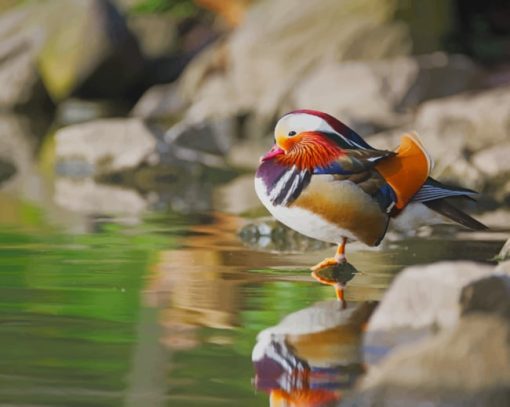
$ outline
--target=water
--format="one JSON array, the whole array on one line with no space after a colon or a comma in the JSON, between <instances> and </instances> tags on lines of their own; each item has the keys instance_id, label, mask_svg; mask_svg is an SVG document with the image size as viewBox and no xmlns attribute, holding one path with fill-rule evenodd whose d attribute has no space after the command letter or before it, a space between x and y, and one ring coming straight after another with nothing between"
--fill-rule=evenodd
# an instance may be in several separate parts
<instances>
[{"instance_id":1,"label":"water","mask_svg":"<svg viewBox=\"0 0 510 407\"><path fill-rule=\"evenodd\" d=\"M306 269L331 251L294 254L269 253L243 243L237 235L244 219L218 212L182 215L167 209L144 212L140 217L86 215L78 225L66 218L66 228L51 220L50 212L4 194L0 196L0 307L0 405L41 406L268 406L270 389L273 399L288 397L293 392L303 399L340 400L363 371L359 334L369 308L381 297L394 275L406 265L458 258L484 261L495 255L501 245L500 238L485 235L478 239L459 237L412 239L387 244L383 251L353 251L349 259L360 272L351 276L346 292L347 310L340 309L332 288L314 282ZM270 330L277 343L262 343L258 352L263 354L275 349L285 356L287 381L277 390L266 366L255 371L251 361L251 354L259 332L275 326L285 317L299 311L297 321ZM317 328L317 318L325 325Z\"/></svg>"}]
</instances>

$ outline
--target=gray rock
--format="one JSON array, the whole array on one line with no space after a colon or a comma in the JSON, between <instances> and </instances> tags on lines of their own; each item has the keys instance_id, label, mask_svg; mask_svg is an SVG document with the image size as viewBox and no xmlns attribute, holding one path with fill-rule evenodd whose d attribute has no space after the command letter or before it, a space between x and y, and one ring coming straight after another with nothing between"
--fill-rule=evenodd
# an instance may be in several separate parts
<instances>
[{"instance_id":1,"label":"gray rock","mask_svg":"<svg viewBox=\"0 0 510 407\"><path fill-rule=\"evenodd\" d=\"M286 252L288 253L318 250L332 246L328 243L309 238L287 227L271 218L261 218L252 221L244 226L240 231L240 237L244 244L250 247L261 250L268 251Z\"/></svg>"},{"instance_id":2,"label":"gray rock","mask_svg":"<svg viewBox=\"0 0 510 407\"><path fill-rule=\"evenodd\" d=\"M60 178L55 182L55 194L54 199L57 205L74 212L92 215L98 214L137 215L144 211L148 207L148 202L136 191L131 189L115 186L98 184L90 179L75 180Z\"/></svg>"},{"instance_id":3,"label":"gray rock","mask_svg":"<svg viewBox=\"0 0 510 407\"><path fill-rule=\"evenodd\" d=\"M295 88L291 97L291 105L296 106L312 106L319 110L326 111L347 121L375 123L385 127L399 125L406 117L403 113L426 100L447 96L473 88L479 84L479 69L468 58L458 55L447 55L442 52L418 57L403 57L380 61L367 61L326 64L313 70L310 74L302 78ZM336 84L333 89L331 84Z\"/></svg>"},{"instance_id":4,"label":"gray rock","mask_svg":"<svg viewBox=\"0 0 510 407\"><path fill-rule=\"evenodd\" d=\"M472 161L477 168L485 174L486 174L490 177L507 177L510 173L510 160L507 158L510 157L510 141L505 143L499 143L487 149L484 149L473 156Z\"/></svg>"},{"instance_id":5,"label":"gray rock","mask_svg":"<svg viewBox=\"0 0 510 407\"><path fill-rule=\"evenodd\" d=\"M416 266L405 269L398 275L369 322L364 340L367 351L367 362L372 363L376 362L398 345L415 342L420 339L429 336L438 330L455 325L460 318L461 310L459 299L463 288L471 282L490 276L494 273L494 267L470 262L443 262L424 266Z\"/></svg>"},{"instance_id":6,"label":"gray rock","mask_svg":"<svg viewBox=\"0 0 510 407\"><path fill-rule=\"evenodd\" d=\"M56 143L56 157L61 166L67 164L71 168L75 165L89 167L94 174L102 174L136 168L146 162L151 154L155 152L157 143L155 135L147 128L143 122L137 119L104 119L96 121L64 127L57 132L55 137Z\"/></svg>"},{"instance_id":7,"label":"gray rock","mask_svg":"<svg viewBox=\"0 0 510 407\"><path fill-rule=\"evenodd\" d=\"M253 174L241 176L236 178L230 182L222 185L215 189L213 196L213 200L214 208L220 211L239 215L260 208L261 205L254 190Z\"/></svg>"},{"instance_id":8,"label":"gray rock","mask_svg":"<svg viewBox=\"0 0 510 407\"><path fill-rule=\"evenodd\" d=\"M165 133L164 140L167 144L175 150L180 150L184 160L186 160L185 151L193 151L218 156L224 156L232 146L236 136L237 128L237 124L235 118L225 118L199 123L194 123L189 125L185 122L181 122L171 128ZM179 156L179 151L174 152Z\"/></svg>"},{"instance_id":9,"label":"gray rock","mask_svg":"<svg viewBox=\"0 0 510 407\"><path fill-rule=\"evenodd\" d=\"M398 349L379 365L370 369L362 381L358 392L344 405L353 406L357 405L370 406L403 406L416 405L439 406L505 406L510 404L510 325L508 321L496 316L472 314L462 319L456 326L445 330L434 337L420 343Z\"/></svg>"},{"instance_id":10,"label":"gray rock","mask_svg":"<svg viewBox=\"0 0 510 407\"><path fill-rule=\"evenodd\" d=\"M496 275L475 281L469 284L462 289L460 300L461 308L461 314L464 316L474 312L478 313L482 312L492 314L497 314L506 319L510 322L510 276L506 275Z\"/></svg>"},{"instance_id":11,"label":"gray rock","mask_svg":"<svg viewBox=\"0 0 510 407\"><path fill-rule=\"evenodd\" d=\"M134 107L132 111L132 115L146 119L164 119L175 118L182 114L185 105L175 83L170 84L156 85L147 90Z\"/></svg>"},{"instance_id":12,"label":"gray rock","mask_svg":"<svg viewBox=\"0 0 510 407\"><path fill-rule=\"evenodd\" d=\"M228 39L226 45L221 44L192 62L186 71L180 84L184 94L191 102L190 116L202 119L251 111L261 116L272 116L281 110L287 97L307 72L330 61L373 59L408 54L410 46L405 25L391 20L393 5L391 1L368 0L360 4L354 0L343 1L329 0L318 2L304 2L297 8L293 0L271 1L259 1L249 10L243 23Z\"/></svg>"},{"instance_id":13,"label":"gray rock","mask_svg":"<svg viewBox=\"0 0 510 407\"><path fill-rule=\"evenodd\" d=\"M440 174L463 182L463 185L479 188L491 183L491 178L477 167L471 159L474 153L508 141L508 118L510 114L510 86L504 86L492 90L488 90L474 94L467 93L456 96L426 102L419 107L413 127L422 135L424 144L436 161L435 173ZM501 168L487 163L485 154L476 160L491 175ZM495 158L494 152L489 153Z\"/></svg>"}]
</instances>

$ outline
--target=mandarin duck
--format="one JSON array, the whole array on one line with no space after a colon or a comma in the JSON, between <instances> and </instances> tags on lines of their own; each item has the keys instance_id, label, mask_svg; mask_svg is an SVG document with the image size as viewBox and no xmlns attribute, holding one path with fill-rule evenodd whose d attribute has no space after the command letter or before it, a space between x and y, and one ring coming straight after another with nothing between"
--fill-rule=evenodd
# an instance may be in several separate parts
<instances>
[{"instance_id":1,"label":"mandarin duck","mask_svg":"<svg viewBox=\"0 0 510 407\"><path fill-rule=\"evenodd\" d=\"M345 262L345 247L347 242L357 240L369 246L377 246L385 236L390 221L395 222L400 230L415 230L419 225L453 221L473 230L487 229L484 225L452 205L447 199L453 197L464 197L471 198L478 193L468 189L444 185L430 177L432 161L415 133L403 134L400 146L393 151L379 150L372 147L350 128L329 114L313 110L297 110L286 114L277 121L274 133L275 143L271 150L262 157L255 178L255 190L262 203L277 220L306 236L338 245L335 256L324 260L311 268L313 272Z\"/></svg>"}]
</instances>

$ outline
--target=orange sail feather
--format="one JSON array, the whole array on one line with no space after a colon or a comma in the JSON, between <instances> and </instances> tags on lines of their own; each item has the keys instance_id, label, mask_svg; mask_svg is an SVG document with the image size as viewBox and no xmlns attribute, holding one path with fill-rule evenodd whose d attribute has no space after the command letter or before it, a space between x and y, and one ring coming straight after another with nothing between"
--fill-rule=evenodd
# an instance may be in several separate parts
<instances>
[{"instance_id":1,"label":"orange sail feather","mask_svg":"<svg viewBox=\"0 0 510 407\"><path fill-rule=\"evenodd\" d=\"M419 140L416 133L407 133L402 136L400 145L395 151L397 154L384 160L377 164L375 168L383 177L393 189L397 197L396 208L400 210L404 208L425 182L429 176L432 166L432 161Z\"/></svg>"}]
</instances>

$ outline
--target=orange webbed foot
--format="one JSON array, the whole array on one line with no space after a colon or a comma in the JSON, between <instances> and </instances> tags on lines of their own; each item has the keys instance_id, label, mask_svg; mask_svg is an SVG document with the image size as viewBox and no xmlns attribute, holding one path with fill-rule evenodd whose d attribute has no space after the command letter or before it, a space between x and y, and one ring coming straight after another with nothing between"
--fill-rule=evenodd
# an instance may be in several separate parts
<instances>
[{"instance_id":1,"label":"orange webbed foot","mask_svg":"<svg viewBox=\"0 0 510 407\"><path fill-rule=\"evenodd\" d=\"M322 261L311 267L312 272L315 273L323 269L330 267L336 266L342 263L346 262L346 261L345 257L338 257L337 256L333 257L327 258Z\"/></svg>"}]
</instances>

